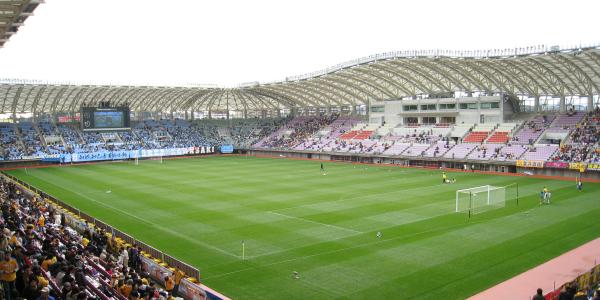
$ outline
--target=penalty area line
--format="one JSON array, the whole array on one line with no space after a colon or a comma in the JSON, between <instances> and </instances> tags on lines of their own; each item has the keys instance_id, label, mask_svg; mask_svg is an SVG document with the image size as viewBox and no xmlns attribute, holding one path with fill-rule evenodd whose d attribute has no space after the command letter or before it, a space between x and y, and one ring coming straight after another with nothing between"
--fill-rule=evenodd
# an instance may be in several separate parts
<instances>
[{"instance_id":1,"label":"penalty area line","mask_svg":"<svg viewBox=\"0 0 600 300\"><path fill-rule=\"evenodd\" d=\"M352 229L334 225L330 224L323 223L299 217L292 216L280 213L273 211L268 211L268 213L280 216L291 219L294 219L310 223L328 227L351 232L359 234L363 234L364 232L359 231Z\"/></svg>"}]
</instances>

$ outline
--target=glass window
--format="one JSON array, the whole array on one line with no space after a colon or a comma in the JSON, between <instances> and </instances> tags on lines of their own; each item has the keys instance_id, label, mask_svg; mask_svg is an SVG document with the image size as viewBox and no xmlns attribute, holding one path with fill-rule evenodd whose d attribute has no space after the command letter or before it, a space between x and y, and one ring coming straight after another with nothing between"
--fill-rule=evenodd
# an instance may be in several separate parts
<instances>
[{"instance_id":1,"label":"glass window","mask_svg":"<svg viewBox=\"0 0 600 300\"><path fill-rule=\"evenodd\" d=\"M418 110L417 105L404 105L403 108L404 111L414 111Z\"/></svg>"},{"instance_id":2,"label":"glass window","mask_svg":"<svg viewBox=\"0 0 600 300\"><path fill-rule=\"evenodd\" d=\"M424 104L422 105L421 106L421 110L436 110L436 104Z\"/></svg>"},{"instance_id":3,"label":"glass window","mask_svg":"<svg viewBox=\"0 0 600 300\"><path fill-rule=\"evenodd\" d=\"M460 103L460 109L477 109L477 103Z\"/></svg>"},{"instance_id":4,"label":"glass window","mask_svg":"<svg viewBox=\"0 0 600 300\"><path fill-rule=\"evenodd\" d=\"M436 117L423 117L422 119L422 123L425 124L435 124L436 122Z\"/></svg>"},{"instance_id":5,"label":"glass window","mask_svg":"<svg viewBox=\"0 0 600 300\"><path fill-rule=\"evenodd\" d=\"M371 112L384 112L385 108L384 110L384 106L372 106L371 108Z\"/></svg>"},{"instance_id":6,"label":"glass window","mask_svg":"<svg viewBox=\"0 0 600 300\"><path fill-rule=\"evenodd\" d=\"M407 124L418 124L418 118L416 117L405 117L404 119L404 123Z\"/></svg>"},{"instance_id":7,"label":"glass window","mask_svg":"<svg viewBox=\"0 0 600 300\"><path fill-rule=\"evenodd\" d=\"M499 103L497 102L481 102L480 105L481 109L492 109L499 108Z\"/></svg>"},{"instance_id":8,"label":"glass window","mask_svg":"<svg viewBox=\"0 0 600 300\"><path fill-rule=\"evenodd\" d=\"M442 117L441 119L441 123L450 124L454 124L456 122L456 118L454 117Z\"/></svg>"},{"instance_id":9,"label":"glass window","mask_svg":"<svg viewBox=\"0 0 600 300\"><path fill-rule=\"evenodd\" d=\"M442 110L447 110L456 109L456 104L454 103L450 103L446 104L439 104L439 109Z\"/></svg>"},{"instance_id":10,"label":"glass window","mask_svg":"<svg viewBox=\"0 0 600 300\"><path fill-rule=\"evenodd\" d=\"M542 111L557 111L559 110L559 106L560 98L555 98L548 96L541 96L540 99L540 103Z\"/></svg>"}]
</instances>

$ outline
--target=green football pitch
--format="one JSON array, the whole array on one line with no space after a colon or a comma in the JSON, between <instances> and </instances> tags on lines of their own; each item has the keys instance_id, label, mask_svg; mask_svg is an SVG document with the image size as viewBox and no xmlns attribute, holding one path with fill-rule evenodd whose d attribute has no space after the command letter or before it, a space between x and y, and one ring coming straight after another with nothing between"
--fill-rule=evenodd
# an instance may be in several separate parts
<instances>
[{"instance_id":1,"label":"green football pitch","mask_svg":"<svg viewBox=\"0 0 600 300\"><path fill-rule=\"evenodd\" d=\"M575 182L521 177L486 175L470 173L448 173L457 183L441 184L441 170L416 169L343 163L325 163L326 175L320 173L320 162L295 160L232 156L165 160L162 164L158 161L122 162L8 171L13 175L91 215L167 253L199 268L203 283L234 299L463 299L533 267L599 236L600 226L600 184L585 183L583 192L576 191ZM506 186L507 201L505 207L473 215L455 212L455 190L485 185ZM539 206L539 191L547 185L553 193L551 205ZM242 260L242 241L245 241L245 260ZM519 202L515 200L516 188L518 182ZM294 271L299 272L299 279L292 276Z\"/></svg>"}]
</instances>

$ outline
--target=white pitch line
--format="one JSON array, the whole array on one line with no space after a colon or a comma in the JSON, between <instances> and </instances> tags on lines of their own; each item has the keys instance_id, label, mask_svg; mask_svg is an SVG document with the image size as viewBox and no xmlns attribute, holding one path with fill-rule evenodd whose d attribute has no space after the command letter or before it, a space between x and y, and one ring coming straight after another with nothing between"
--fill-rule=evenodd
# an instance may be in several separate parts
<instances>
[{"instance_id":1,"label":"white pitch line","mask_svg":"<svg viewBox=\"0 0 600 300\"><path fill-rule=\"evenodd\" d=\"M345 197L341 196L339 199L331 201L324 201L316 203L305 204L301 205L278 209L273 210L269 212L274 212L288 210L296 208L309 206L313 206L321 204L327 204L340 202L364 198L369 198L374 196L378 196L397 193L404 193L408 191L418 190L422 190L428 188L434 188L438 186L443 186L443 184L439 184L437 185L422 187L408 189L396 190L388 192L378 193L371 193L367 195L360 195L352 197Z\"/></svg>"},{"instance_id":2,"label":"white pitch line","mask_svg":"<svg viewBox=\"0 0 600 300\"><path fill-rule=\"evenodd\" d=\"M354 233L361 234L365 232L363 232L352 229L338 226L330 224L323 223L299 217L292 216L279 213L272 211L268 211L268 213L281 216L287 218L294 219L302 221L319 225L333 228L341 230L349 231Z\"/></svg>"},{"instance_id":3,"label":"white pitch line","mask_svg":"<svg viewBox=\"0 0 600 300\"><path fill-rule=\"evenodd\" d=\"M138 220L157 229L179 237L199 246L205 247L226 255L237 258L240 258L240 256L206 243L200 241L189 237L176 231L157 224L144 219L118 208L100 201L98 201L82 193L72 190L70 191L74 193L91 201L99 204L113 210ZM40 179L44 181L46 180Z\"/></svg>"},{"instance_id":4,"label":"white pitch line","mask_svg":"<svg viewBox=\"0 0 600 300\"><path fill-rule=\"evenodd\" d=\"M327 251L304 256L297 257L280 261L273 262L246 268L230 272L219 274L213 276L205 277L204 280L222 277L233 274L255 269L264 267L268 267L276 265L283 264L290 262L319 256L323 255L327 255L335 253L347 251L348 250L361 248L377 244L384 243L400 239L412 238L412 237L436 231L449 229L481 223L488 222L485 220L480 220L478 221L473 221L468 224L456 224L452 226L427 230L414 233L409 235L401 236L379 240L373 242L369 242L355 245L334 250Z\"/></svg>"}]
</instances>

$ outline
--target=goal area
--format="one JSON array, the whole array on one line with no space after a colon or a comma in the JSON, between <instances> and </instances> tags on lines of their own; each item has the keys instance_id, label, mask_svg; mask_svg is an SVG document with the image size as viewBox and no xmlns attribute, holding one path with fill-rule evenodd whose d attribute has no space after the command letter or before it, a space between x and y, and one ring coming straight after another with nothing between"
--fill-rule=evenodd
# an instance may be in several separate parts
<instances>
[{"instance_id":1,"label":"goal area","mask_svg":"<svg viewBox=\"0 0 600 300\"><path fill-rule=\"evenodd\" d=\"M456 193L456 203L455 212L467 212L470 214L475 214L498 208L504 207L506 202L506 187L502 187L487 185L465 189L457 190Z\"/></svg>"}]
</instances>

